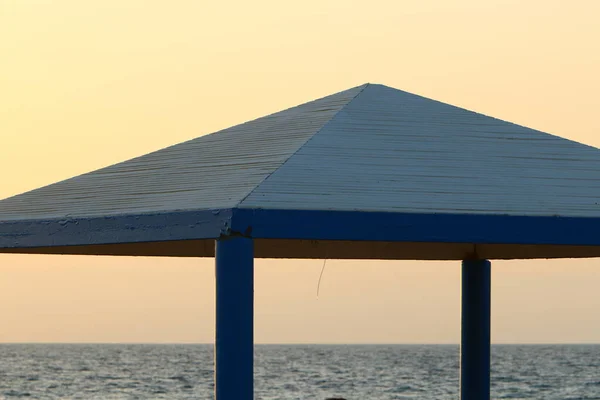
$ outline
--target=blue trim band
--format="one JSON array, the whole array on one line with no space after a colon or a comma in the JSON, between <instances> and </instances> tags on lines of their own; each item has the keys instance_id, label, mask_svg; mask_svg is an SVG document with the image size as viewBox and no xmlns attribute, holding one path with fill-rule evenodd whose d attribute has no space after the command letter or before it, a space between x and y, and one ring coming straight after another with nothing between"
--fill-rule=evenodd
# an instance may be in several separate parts
<instances>
[{"instance_id":1,"label":"blue trim band","mask_svg":"<svg viewBox=\"0 0 600 400\"><path fill-rule=\"evenodd\" d=\"M420 214L375 212L244 209L234 209L231 230L254 238L277 239L331 240L421 242L495 244L558 245L600 245L600 218L552 217L461 214Z\"/></svg>"}]
</instances>

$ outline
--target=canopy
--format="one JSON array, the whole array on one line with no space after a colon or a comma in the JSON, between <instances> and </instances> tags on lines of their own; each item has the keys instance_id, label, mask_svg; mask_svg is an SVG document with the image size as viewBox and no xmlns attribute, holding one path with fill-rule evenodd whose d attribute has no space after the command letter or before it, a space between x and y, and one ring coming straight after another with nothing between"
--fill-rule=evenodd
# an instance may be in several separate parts
<instances>
[{"instance_id":1,"label":"canopy","mask_svg":"<svg viewBox=\"0 0 600 400\"><path fill-rule=\"evenodd\" d=\"M0 201L0 252L180 256L214 256L214 239L224 236L239 235L254 238L256 257L386 259L547 258L600 256L600 150L561 138L382 85L366 84L345 91L77 177Z\"/></svg>"}]
</instances>

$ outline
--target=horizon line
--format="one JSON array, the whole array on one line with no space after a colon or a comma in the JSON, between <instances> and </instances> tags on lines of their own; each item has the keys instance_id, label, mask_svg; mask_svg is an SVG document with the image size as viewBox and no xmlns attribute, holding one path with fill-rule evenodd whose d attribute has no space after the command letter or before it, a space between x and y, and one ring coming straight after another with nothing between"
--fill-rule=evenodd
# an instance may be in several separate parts
<instances>
[{"instance_id":1,"label":"horizon line","mask_svg":"<svg viewBox=\"0 0 600 400\"><path fill-rule=\"evenodd\" d=\"M266 342L262 343L254 343L255 346L460 346L460 343L421 343L411 342L407 343L363 342L350 342L346 343L338 342ZM195 345L202 346L215 345L215 342L82 342L42 342L44 341L26 342L8 341L6 342L0 342L0 346L3 345L163 345L167 346L172 345ZM556 345L600 345L600 342L498 342L490 344L493 346L523 346L528 345L533 346Z\"/></svg>"}]
</instances>

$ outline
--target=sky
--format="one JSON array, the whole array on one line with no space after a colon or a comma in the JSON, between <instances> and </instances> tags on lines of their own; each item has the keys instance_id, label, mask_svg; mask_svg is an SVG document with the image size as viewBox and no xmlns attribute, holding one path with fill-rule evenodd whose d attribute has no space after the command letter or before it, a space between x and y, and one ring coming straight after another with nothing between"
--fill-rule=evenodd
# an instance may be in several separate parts
<instances>
[{"instance_id":1,"label":"sky","mask_svg":"<svg viewBox=\"0 0 600 400\"><path fill-rule=\"evenodd\" d=\"M384 84L595 146L600 148L600 120L598 114L600 83L600 2L593 0L556 1L394 0L361 2L330 0L227 2L196 0L157 1L149 0L0 0L0 199L140 155L367 82ZM214 268L212 259L130 258L21 255L0 255L0 342L95 342L212 343L214 335ZM460 336L460 263L403 261L327 261L318 298L315 292L323 260L256 260L255 340L259 343L458 343ZM493 343L600 343L600 260L585 259L493 262L492 339Z\"/></svg>"}]
</instances>

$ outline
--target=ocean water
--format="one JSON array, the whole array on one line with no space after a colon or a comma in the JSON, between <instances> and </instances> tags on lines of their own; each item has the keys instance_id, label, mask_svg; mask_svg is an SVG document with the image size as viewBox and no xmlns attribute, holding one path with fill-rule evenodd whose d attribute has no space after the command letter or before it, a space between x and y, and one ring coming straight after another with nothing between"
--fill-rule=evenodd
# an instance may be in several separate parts
<instances>
[{"instance_id":1,"label":"ocean water","mask_svg":"<svg viewBox=\"0 0 600 400\"><path fill-rule=\"evenodd\" d=\"M19 345L0 345L0 399L27 398L32 399L213 399L213 348L209 345ZM268 400L283 399L322 400L336 395L351 400L426 399L458 399L459 346L362 345L338 346L292 345L258 345L255 352L255 399ZM492 399L531 399L554 400L600 399L600 345L547 345L492 346Z\"/></svg>"}]
</instances>

